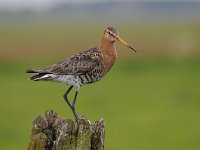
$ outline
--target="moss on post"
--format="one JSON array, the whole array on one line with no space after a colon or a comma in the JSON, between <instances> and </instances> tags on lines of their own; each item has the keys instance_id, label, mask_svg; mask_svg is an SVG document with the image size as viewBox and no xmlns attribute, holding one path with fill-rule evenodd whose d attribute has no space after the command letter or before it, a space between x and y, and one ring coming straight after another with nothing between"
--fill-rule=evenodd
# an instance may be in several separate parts
<instances>
[{"instance_id":1,"label":"moss on post","mask_svg":"<svg viewBox=\"0 0 200 150\"><path fill-rule=\"evenodd\" d=\"M56 113L51 110L49 110L45 112L45 116L44 117L38 116L33 122L31 138L28 146L28 150L104 150L104 123L103 119L100 120L95 122L95 124L91 124L90 121L85 118L82 118L76 123L69 119L64 119L62 118Z\"/></svg>"}]
</instances>

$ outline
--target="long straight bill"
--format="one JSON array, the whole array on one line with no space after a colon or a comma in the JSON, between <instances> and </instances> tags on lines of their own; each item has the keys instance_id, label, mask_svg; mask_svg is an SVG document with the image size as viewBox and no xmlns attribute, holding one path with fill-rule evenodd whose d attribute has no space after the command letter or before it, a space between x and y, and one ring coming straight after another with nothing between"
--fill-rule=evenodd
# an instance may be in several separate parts
<instances>
[{"instance_id":1,"label":"long straight bill","mask_svg":"<svg viewBox=\"0 0 200 150\"><path fill-rule=\"evenodd\" d=\"M118 36L117 39L119 41L126 46L136 52L137 52L134 48L121 38Z\"/></svg>"}]
</instances>

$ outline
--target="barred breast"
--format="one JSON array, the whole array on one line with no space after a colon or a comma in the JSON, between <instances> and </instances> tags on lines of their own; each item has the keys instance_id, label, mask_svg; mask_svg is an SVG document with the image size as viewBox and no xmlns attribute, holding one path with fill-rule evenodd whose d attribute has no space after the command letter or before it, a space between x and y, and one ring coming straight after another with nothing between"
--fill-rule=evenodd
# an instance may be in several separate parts
<instances>
[{"instance_id":1,"label":"barred breast","mask_svg":"<svg viewBox=\"0 0 200 150\"><path fill-rule=\"evenodd\" d=\"M78 77L80 80L82 84L84 84L93 83L102 79L105 74L103 71L104 70L99 69L95 69L91 71L84 74L79 75Z\"/></svg>"}]
</instances>

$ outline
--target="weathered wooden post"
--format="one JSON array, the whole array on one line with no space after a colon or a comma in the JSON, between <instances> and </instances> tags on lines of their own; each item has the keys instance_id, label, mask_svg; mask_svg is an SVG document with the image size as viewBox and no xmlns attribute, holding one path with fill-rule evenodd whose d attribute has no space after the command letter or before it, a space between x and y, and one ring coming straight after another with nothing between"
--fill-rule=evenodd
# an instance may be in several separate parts
<instances>
[{"instance_id":1,"label":"weathered wooden post","mask_svg":"<svg viewBox=\"0 0 200 150\"><path fill-rule=\"evenodd\" d=\"M28 150L104 150L104 135L105 137L104 123L103 119L101 119L93 124L88 120L86 118L82 118L77 122L74 123L72 120L68 119L64 119L60 117L57 113L53 112L53 110L49 110L45 112L45 116L44 117L38 116L33 122L31 138L28 146Z\"/></svg>"}]
</instances>

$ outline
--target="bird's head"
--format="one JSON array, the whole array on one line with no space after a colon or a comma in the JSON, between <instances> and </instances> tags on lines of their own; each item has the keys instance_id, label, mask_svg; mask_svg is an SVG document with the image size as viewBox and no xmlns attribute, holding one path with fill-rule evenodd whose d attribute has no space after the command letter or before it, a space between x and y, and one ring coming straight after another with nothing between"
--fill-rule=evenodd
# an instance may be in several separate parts
<instances>
[{"instance_id":1,"label":"bird's head","mask_svg":"<svg viewBox=\"0 0 200 150\"><path fill-rule=\"evenodd\" d=\"M118 41L122 43L122 44L136 52L136 50L130 45L119 36L119 34L118 30L112 27L107 27L104 32L103 37L113 43L117 40Z\"/></svg>"}]
</instances>

